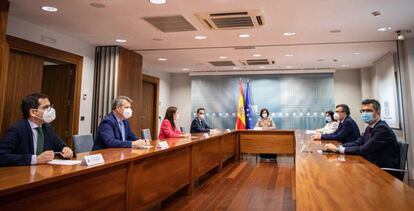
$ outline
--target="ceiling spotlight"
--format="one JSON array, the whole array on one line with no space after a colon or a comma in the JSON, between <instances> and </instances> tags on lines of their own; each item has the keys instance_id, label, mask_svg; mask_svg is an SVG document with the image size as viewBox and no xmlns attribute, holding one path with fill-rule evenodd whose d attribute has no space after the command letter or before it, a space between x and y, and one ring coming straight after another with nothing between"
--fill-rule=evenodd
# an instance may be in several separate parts
<instances>
[{"instance_id":1,"label":"ceiling spotlight","mask_svg":"<svg viewBox=\"0 0 414 211\"><path fill-rule=\"evenodd\" d=\"M396 31L397 35L397 39L399 40L403 40L405 39L405 35L408 33L411 33L411 30L409 30L403 29L405 30L400 30Z\"/></svg>"},{"instance_id":2,"label":"ceiling spotlight","mask_svg":"<svg viewBox=\"0 0 414 211\"><path fill-rule=\"evenodd\" d=\"M293 36L297 34L294 32L286 32L282 34L285 36Z\"/></svg>"},{"instance_id":3,"label":"ceiling spotlight","mask_svg":"<svg viewBox=\"0 0 414 211\"><path fill-rule=\"evenodd\" d=\"M167 3L167 0L149 0L150 2L150 3L159 5Z\"/></svg>"},{"instance_id":4,"label":"ceiling spotlight","mask_svg":"<svg viewBox=\"0 0 414 211\"><path fill-rule=\"evenodd\" d=\"M345 64L340 65L343 67L349 67L349 65Z\"/></svg>"},{"instance_id":5,"label":"ceiling spotlight","mask_svg":"<svg viewBox=\"0 0 414 211\"><path fill-rule=\"evenodd\" d=\"M248 34L240 34L239 37L242 38L248 38L251 36Z\"/></svg>"},{"instance_id":6,"label":"ceiling spotlight","mask_svg":"<svg viewBox=\"0 0 414 211\"><path fill-rule=\"evenodd\" d=\"M41 9L48 12L56 12L59 10L55 7L49 6L42 6Z\"/></svg>"},{"instance_id":7,"label":"ceiling spotlight","mask_svg":"<svg viewBox=\"0 0 414 211\"><path fill-rule=\"evenodd\" d=\"M360 53L358 52L354 52L353 55L360 55Z\"/></svg>"},{"instance_id":8,"label":"ceiling spotlight","mask_svg":"<svg viewBox=\"0 0 414 211\"><path fill-rule=\"evenodd\" d=\"M285 67L289 69L293 67L294 66L287 66Z\"/></svg>"},{"instance_id":9,"label":"ceiling spotlight","mask_svg":"<svg viewBox=\"0 0 414 211\"><path fill-rule=\"evenodd\" d=\"M165 58L158 58L159 61L167 61L169 59Z\"/></svg>"},{"instance_id":10,"label":"ceiling spotlight","mask_svg":"<svg viewBox=\"0 0 414 211\"><path fill-rule=\"evenodd\" d=\"M182 68L183 71L188 71L190 69L188 68Z\"/></svg>"},{"instance_id":11,"label":"ceiling spotlight","mask_svg":"<svg viewBox=\"0 0 414 211\"><path fill-rule=\"evenodd\" d=\"M218 58L223 59L227 59L229 57L225 56L221 56Z\"/></svg>"},{"instance_id":12,"label":"ceiling spotlight","mask_svg":"<svg viewBox=\"0 0 414 211\"><path fill-rule=\"evenodd\" d=\"M382 14L378 11L375 11L371 13L374 17L378 17Z\"/></svg>"},{"instance_id":13,"label":"ceiling spotlight","mask_svg":"<svg viewBox=\"0 0 414 211\"><path fill-rule=\"evenodd\" d=\"M233 67L233 70L239 70L241 68L239 67Z\"/></svg>"},{"instance_id":14,"label":"ceiling spotlight","mask_svg":"<svg viewBox=\"0 0 414 211\"><path fill-rule=\"evenodd\" d=\"M260 57L262 55L258 54L254 54L253 57Z\"/></svg>"},{"instance_id":15,"label":"ceiling spotlight","mask_svg":"<svg viewBox=\"0 0 414 211\"><path fill-rule=\"evenodd\" d=\"M115 41L119 43L124 43L128 41L125 39L116 39Z\"/></svg>"},{"instance_id":16,"label":"ceiling spotlight","mask_svg":"<svg viewBox=\"0 0 414 211\"><path fill-rule=\"evenodd\" d=\"M194 37L195 39L199 40L203 40L207 38L207 37L202 35L198 35Z\"/></svg>"},{"instance_id":17,"label":"ceiling spotlight","mask_svg":"<svg viewBox=\"0 0 414 211\"><path fill-rule=\"evenodd\" d=\"M289 57L293 57L295 55L291 54L287 54L284 56Z\"/></svg>"},{"instance_id":18,"label":"ceiling spotlight","mask_svg":"<svg viewBox=\"0 0 414 211\"><path fill-rule=\"evenodd\" d=\"M378 28L377 31L382 32L388 31L392 29L391 27L380 27L382 28Z\"/></svg>"},{"instance_id":19,"label":"ceiling spotlight","mask_svg":"<svg viewBox=\"0 0 414 211\"><path fill-rule=\"evenodd\" d=\"M262 69L265 69L265 66L261 66L258 68Z\"/></svg>"}]
</instances>

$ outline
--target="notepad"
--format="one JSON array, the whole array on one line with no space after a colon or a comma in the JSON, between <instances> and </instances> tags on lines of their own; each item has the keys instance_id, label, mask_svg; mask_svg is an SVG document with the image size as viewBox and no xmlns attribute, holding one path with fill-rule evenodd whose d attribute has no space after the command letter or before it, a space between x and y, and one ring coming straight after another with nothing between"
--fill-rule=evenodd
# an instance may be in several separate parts
<instances>
[{"instance_id":1,"label":"notepad","mask_svg":"<svg viewBox=\"0 0 414 211\"><path fill-rule=\"evenodd\" d=\"M48 163L48 164L57 165L74 165L81 164L82 161L80 160L63 160L55 159L49 162Z\"/></svg>"},{"instance_id":2,"label":"notepad","mask_svg":"<svg viewBox=\"0 0 414 211\"><path fill-rule=\"evenodd\" d=\"M305 133L309 135L310 134L316 134L316 131L314 130L306 130L306 132Z\"/></svg>"}]
</instances>

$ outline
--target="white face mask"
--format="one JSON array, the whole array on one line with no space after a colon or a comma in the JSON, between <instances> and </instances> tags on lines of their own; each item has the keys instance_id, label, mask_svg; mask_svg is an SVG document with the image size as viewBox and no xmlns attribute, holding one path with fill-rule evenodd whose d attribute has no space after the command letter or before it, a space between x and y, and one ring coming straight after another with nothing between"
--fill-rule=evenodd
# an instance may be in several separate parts
<instances>
[{"instance_id":1,"label":"white face mask","mask_svg":"<svg viewBox=\"0 0 414 211\"><path fill-rule=\"evenodd\" d=\"M54 119L55 121L56 116L56 112L54 108L49 108L51 109L46 109L43 113L43 118L42 116L43 121L45 121L47 123L51 123Z\"/></svg>"},{"instance_id":2,"label":"white face mask","mask_svg":"<svg viewBox=\"0 0 414 211\"><path fill-rule=\"evenodd\" d=\"M175 116L175 120L178 120L179 119L179 115L178 112Z\"/></svg>"},{"instance_id":3,"label":"white face mask","mask_svg":"<svg viewBox=\"0 0 414 211\"><path fill-rule=\"evenodd\" d=\"M330 116L326 116L325 118L327 122L332 122L332 118Z\"/></svg>"},{"instance_id":4,"label":"white face mask","mask_svg":"<svg viewBox=\"0 0 414 211\"><path fill-rule=\"evenodd\" d=\"M203 114L199 115L200 120L201 119L204 119L206 117L204 116L206 115Z\"/></svg>"},{"instance_id":5,"label":"white face mask","mask_svg":"<svg viewBox=\"0 0 414 211\"><path fill-rule=\"evenodd\" d=\"M128 119L133 116L132 115L133 112L131 108L126 108L128 109L124 109L123 113L123 117L126 119Z\"/></svg>"},{"instance_id":6,"label":"white face mask","mask_svg":"<svg viewBox=\"0 0 414 211\"><path fill-rule=\"evenodd\" d=\"M267 113L263 113L262 116L262 118L267 118L268 116L268 114Z\"/></svg>"},{"instance_id":7,"label":"white face mask","mask_svg":"<svg viewBox=\"0 0 414 211\"><path fill-rule=\"evenodd\" d=\"M334 114L334 119L337 120L341 119L340 118L339 114L337 113Z\"/></svg>"}]
</instances>

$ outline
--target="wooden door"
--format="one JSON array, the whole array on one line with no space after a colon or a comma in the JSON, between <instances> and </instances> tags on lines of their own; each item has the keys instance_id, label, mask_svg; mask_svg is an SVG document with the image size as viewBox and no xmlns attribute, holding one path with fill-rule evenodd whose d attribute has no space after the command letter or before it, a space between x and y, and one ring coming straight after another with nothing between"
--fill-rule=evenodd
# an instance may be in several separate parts
<instances>
[{"instance_id":1,"label":"wooden door","mask_svg":"<svg viewBox=\"0 0 414 211\"><path fill-rule=\"evenodd\" d=\"M6 91L4 99L5 103L3 114L1 136L3 136L7 130L12 124L18 120L23 118L22 113L20 107L22 99L26 96L32 93L37 92L41 92L41 88L43 71L43 58L38 56L33 55L24 53L19 51L11 50L9 57L9 62L7 78L6 83Z\"/></svg>"},{"instance_id":2,"label":"wooden door","mask_svg":"<svg viewBox=\"0 0 414 211\"><path fill-rule=\"evenodd\" d=\"M142 88L142 108L141 125L142 129L150 129L151 132L151 136L153 140L157 138L157 134L158 128L157 129L158 103L157 105L158 99L158 89L159 79L157 78L152 77L144 75L143 77Z\"/></svg>"},{"instance_id":3,"label":"wooden door","mask_svg":"<svg viewBox=\"0 0 414 211\"><path fill-rule=\"evenodd\" d=\"M56 120L52 122L52 125L56 134L70 146L71 146L71 115L73 107L73 101L72 97L74 94L74 76L73 72L75 67L71 64L64 64L60 65L50 65L44 66L43 74L42 93L48 95L50 101L54 106L56 110Z\"/></svg>"}]
</instances>

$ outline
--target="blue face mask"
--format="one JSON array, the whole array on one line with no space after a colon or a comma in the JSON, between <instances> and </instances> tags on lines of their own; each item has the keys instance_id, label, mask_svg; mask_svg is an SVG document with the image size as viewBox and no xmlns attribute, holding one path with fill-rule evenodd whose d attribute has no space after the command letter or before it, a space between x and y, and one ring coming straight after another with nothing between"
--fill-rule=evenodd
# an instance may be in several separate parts
<instances>
[{"instance_id":1,"label":"blue face mask","mask_svg":"<svg viewBox=\"0 0 414 211\"><path fill-rule=\"evenodd\" d=\"M373 121L374 117L373 118L373 113L369 112L364 112L361 114L361 118L365 123L369 123Z\"/></svg>"}]
</instances>

